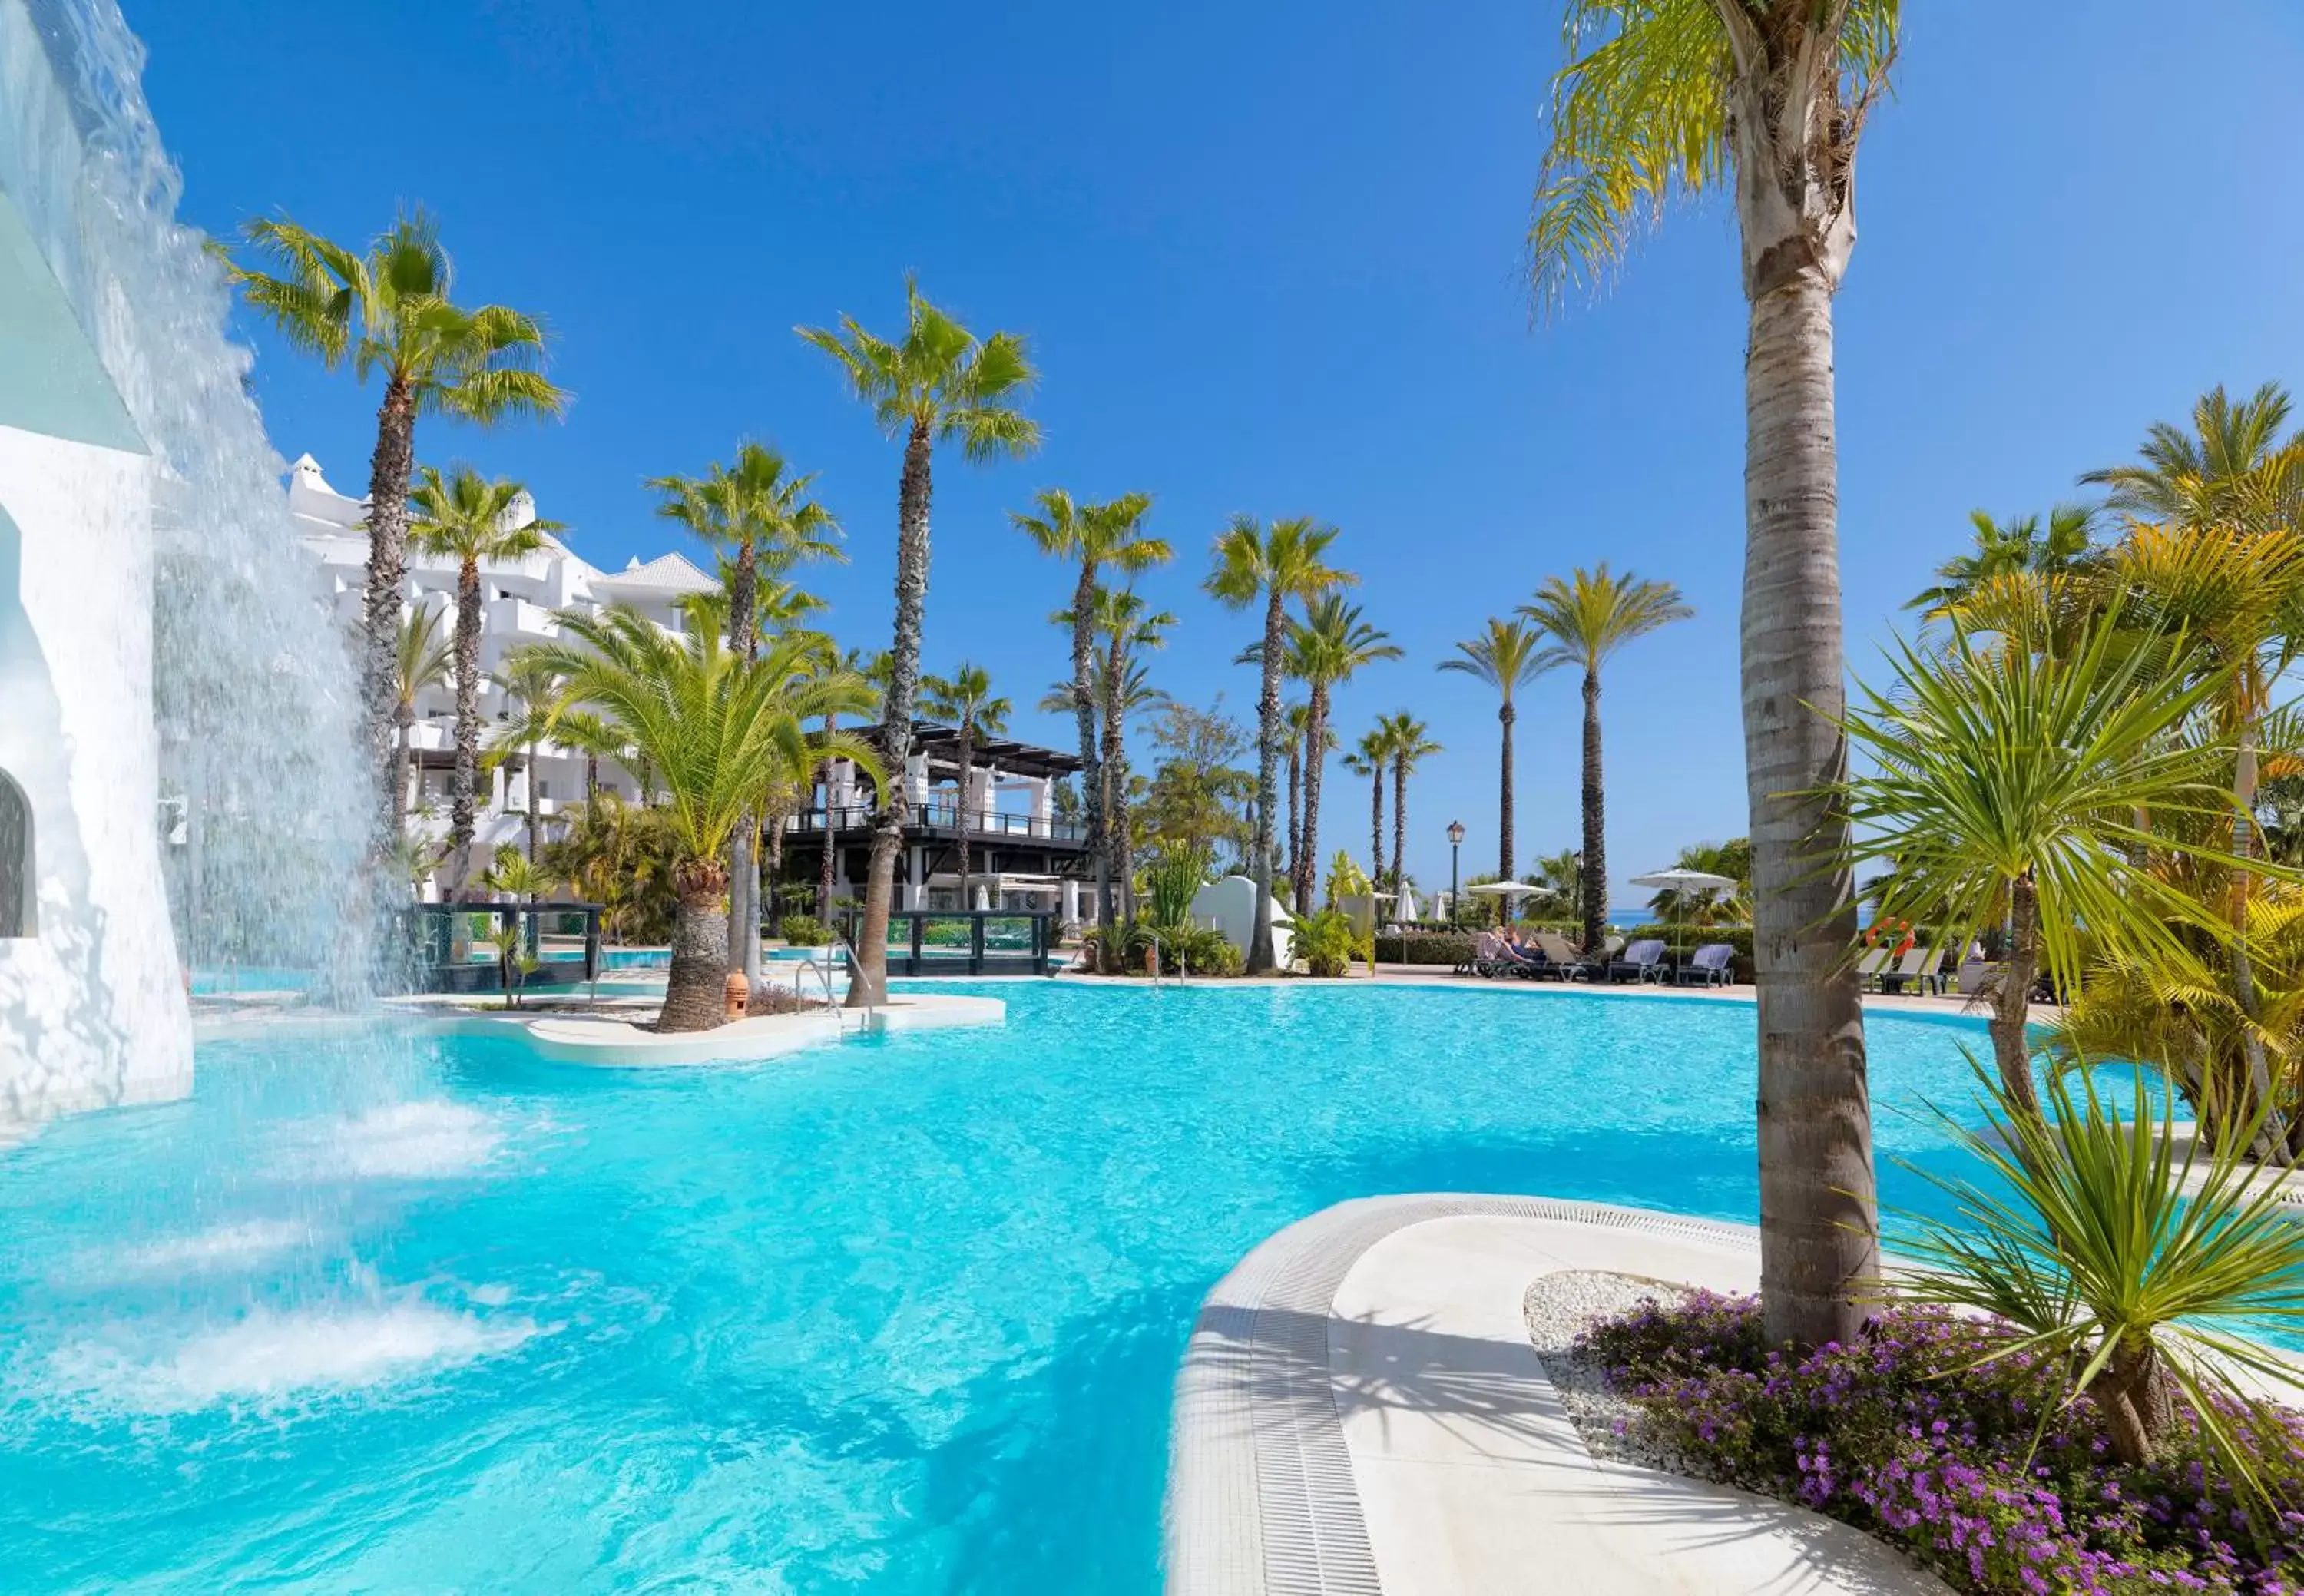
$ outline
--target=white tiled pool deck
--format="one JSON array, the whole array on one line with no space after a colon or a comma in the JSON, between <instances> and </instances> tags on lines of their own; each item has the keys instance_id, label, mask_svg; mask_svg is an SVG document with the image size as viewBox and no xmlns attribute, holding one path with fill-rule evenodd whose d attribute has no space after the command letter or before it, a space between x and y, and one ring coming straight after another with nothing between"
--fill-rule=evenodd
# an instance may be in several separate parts
<instances>
[{"instance_id":1,"label":"white tiled pool deck","mask_svg":"<svg viewBox=\"0 0 2304 1596\"><path fill-rule=\"evenodd\" d=\"M1437 1195L1346 1201L1291 1227L1259 1245L1207 1299L1177 1382L1166 1522L1167 1590L1174 1596L1483 1596L1557 1591L1584 1596L1884 1596L1947 1592L1945 1585L1871 1538L1817 1515L1743 1493L1590 1456L1532 1349L1522 1315L1522 1295L1534 1278L1562 1270L1606 1269L1729 1291L1757 1286L1758 1236L1749 1227L1593 1205L1528 1199Z\"/></svg>"}]
</instances>

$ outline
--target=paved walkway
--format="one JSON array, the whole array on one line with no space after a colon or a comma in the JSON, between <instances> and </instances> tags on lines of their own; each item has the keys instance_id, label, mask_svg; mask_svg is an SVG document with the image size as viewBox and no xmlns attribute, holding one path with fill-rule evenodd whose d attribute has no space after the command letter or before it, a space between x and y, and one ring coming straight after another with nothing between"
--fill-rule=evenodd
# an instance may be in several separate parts
<instances>
[{"instance_id":1,"label":"paved walkway","mask_svg":"<svg viewBox=\"0 0 2304 1596\"><path fill-rule=\"evenodd\" d=\"M1722 1488L1590 1456L1529 1343L1520 1302L1531 1280L1559 1269L1611 1269L1728 1290L1757 1285L1757 1232L1746 1227L1592 1205L1523 1199L1437 1196L1370 1199L1340 1204L1283 1231L1261 1245L1208 1296L1178 1380L1169 1489L1166 1558L1170 1596L1501 1596L1556 1591L1585 1596L1903 1596L1947 1589L1868 1536L1808 1512Z\"/></svg>"}]
</instances>

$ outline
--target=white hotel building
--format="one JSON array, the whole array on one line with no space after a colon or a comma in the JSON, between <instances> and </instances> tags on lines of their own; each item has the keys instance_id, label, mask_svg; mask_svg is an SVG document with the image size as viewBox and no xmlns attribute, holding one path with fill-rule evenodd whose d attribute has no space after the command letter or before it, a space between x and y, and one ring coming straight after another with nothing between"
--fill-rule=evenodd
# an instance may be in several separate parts
<instances>
[{"instance_id":1,"label":"white hotel building","mask_svg":"<svg viewBox=\"0 0 2304 1596\"><path fill-rule=\"evenodd\" d=\"M1090 910L1080 879L1087 862L1081 828L1053 816L1052 783L1079 769L1076 757L998 738L980 741L962 802L955 734L950 728L916 723L914 753L908 767L911 807L899 897L902 908L958 909L957 842L964 822L973 853L973 875L989 907L1056 911L1073 921ZM673 632L683 629L682 598L717 589L717 580L677 551L603 573L547 533L542 549L520 560L482 564L481 671L495 674L509 650L558 636L555 610L627 603ZM286 498L302 545L314 557L340 622L350 631L360 626L368 555L364 503L337 492L309 454L290 469ZM587 759L581 752L549 743L540 746L533 772L517 754L482 774L472 870L484 870L499 845L525 842L529 781L535 781L542 839L555 836L555 816L586 796ZM785 880L817 880L824 848L834 849L836 891L860 893L869 845L868 792L853 766L836 761L832 781L786 822ZM449 683L420 693L409 743L419 781L410 828L436 839L446 836L448 788L454 759L454 689ZM440 636L453 635L458 565L410 549L404 604L444 613ZM598 762L599 785L637 802L639 785L629 771L606 759ZM503 695L484 674L479 700L484 722L509 717ZM436 877L422 889L428 901L453 895L462 884ZM523 495L516 512L533 520L536 507Z\"/></svg>"}]
</instances>

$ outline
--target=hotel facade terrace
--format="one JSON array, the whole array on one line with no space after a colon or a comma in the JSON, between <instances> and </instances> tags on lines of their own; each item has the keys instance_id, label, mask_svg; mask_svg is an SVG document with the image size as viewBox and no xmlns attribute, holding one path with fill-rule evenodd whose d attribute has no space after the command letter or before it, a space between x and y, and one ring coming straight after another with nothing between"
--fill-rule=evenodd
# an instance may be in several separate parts
<instances>
[{"instance_id":1,"label":"hotel facade terrace","mask_svg":"<svg viewBox=\"0 0 2304 1596\"><path fill-rule=\"evenodd\" d=\"M1088 861L1083 827L1055 816L1055 784L1081 768L1076 756L1002 739L978 740L963 796L956 729L918 722L907 769L911 815L899 873L899 908L960 909L959 828L968 826L978 903L996 909L1055 911L1068 920L1093 919L1092 892L1081 890ZM555 611L629 604L673 632L684 630L683 599L718 588L716 580L676 550L606 572L584 560L556 536L545 534L540 550L516 561L483 561L479 710L488 727L510 717L512 707L494 679L510 651L560 636ZM642 801L638 778L618 763L547 742L537 747L533 770L518 749L482 773L471 873L483 872L499 845L526 844L529 781L535 782L540 841L557 835L565 810L585 800L590 781L631 803ZM834 850L835 896L861 896L870 842L870 787L852 764L839 760L787 822L782 879L787 885L817 882L825 847ZM339 622L350 632L360 626L368 553L364 502L337 492L309 454L288 472L287 507ZM454 751L453 682L419 692L409 736L413 780L407 825L411 836L434 845L445 838ZM458 564L410 549L402 611L439 613L443 640L453 635ZM445 863L419 888L426 902L457 897L474 882L449 879ZM521 525L536 518L535 504L523 494L513 507Z\"/></svg>"}]
</instances>

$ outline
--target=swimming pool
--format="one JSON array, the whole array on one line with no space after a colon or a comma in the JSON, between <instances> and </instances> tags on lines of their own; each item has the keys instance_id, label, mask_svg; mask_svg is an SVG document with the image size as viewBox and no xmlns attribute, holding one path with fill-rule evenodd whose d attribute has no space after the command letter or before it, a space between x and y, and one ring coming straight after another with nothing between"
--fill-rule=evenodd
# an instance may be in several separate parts
<instances>
[{"instance_id":1,"label":"swimming pool","mask_svg":"<svg viewBox=\"0 0 2304 1596\"><path fill-rule=\"evenodd\" d=\"M1199 1296L1258 1239L1332 1201L1373 1193L1464 1188L1616 1201L1741 1219L1753 1215L1752 1014L1747 1006L1546 989L1487 992L1343 986L1156 990L1011 981L1004 1030L894 1034L749 1067L644 1073L550 1067L508 1042L381 1036L347 1059L301 1031L203 1047L193 1101L66 1122L0 1159L0 1559L10 1590L215 1591L241 1581L322 1590L1155 1592L1170 1381ZM1894 1108L1965 1097L1964 1026L1891 1015L1869 1026L1882 1148L1940 1160L1941 1139ZM1914 1200L1916 1182L1883 1167L1890 1200Z\"/></svg>"}]
</instances>

